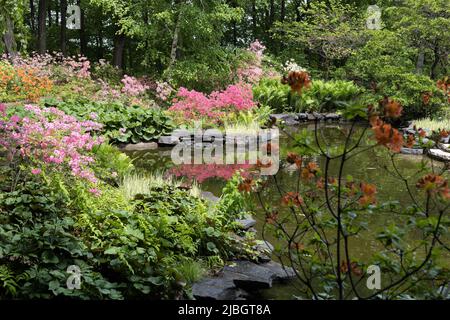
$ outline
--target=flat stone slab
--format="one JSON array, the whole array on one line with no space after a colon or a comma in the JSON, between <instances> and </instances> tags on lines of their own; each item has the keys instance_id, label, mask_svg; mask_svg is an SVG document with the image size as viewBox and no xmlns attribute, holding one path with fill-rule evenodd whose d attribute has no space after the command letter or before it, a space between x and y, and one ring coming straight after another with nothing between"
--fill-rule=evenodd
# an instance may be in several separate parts
<instances>
[{"instance_id":1,"label":"flat stone slab","mask_svg":"<svg viewBox=\"0 0 450 320\"><path fill-rule=\"evenodd\" d=\"M262 264L258 264L248 261L236 261L234 265L224 267L223 272L227 277L233 277L236 286L245 290L254 290L271 288L274 280L285 280L293 278L295 274L292 268L287 268L286 272L281 265L273 261Z\"/></svg>"},{"instance_id":2,"label":"flat stone slab","mask_svg":"<svg viewBox=\"0 0 450 320\"><path fill-rule=\"evenodd\" d=\"M240 224L242 229L245 230L247 230L255 226L256 224L256 220L253 220L255 219L248 217L250 218L243 219L239 219L235 221Z\"/></svg>"},{"instance_id":3,"label":"flat stone slab","mask_svg":"<svg viewBox=\"0 0 450 320\"><path fill-rule=\"evenodd\" d=\"M158 143L154 142L150 142L146 143L142 142L141 143L133 144L127 144L120 148L123 150L126 151L137 151L154 150L158 148Z\"/></svg>"},{"instance_id":4,"label":"flat stone slab","mask_svg":"<svg viewBox=\"0 0 450 320\"><path fill-rule=\"evenodd\" d=\"M439 149L431 149L428 151L428 155L433 158L437 160L444 161L450 161L450 153Z\"/></svg>"},{"instance_id":5,"label":"flat stone slab","mask_svg":"<svg viewBox=\"0 0 450 320\"><path fill-rule=\"evenodd\" d=\"M180 140L178 137L174 136L162 136L158 139L158 143L161 145L168 146L172 146L177 144L181 141Z\"/></svg>"},{"instance_id":6,"label":"flat stone slab","mask_svg":"<svg viewBox=\"0 0 450 320\"><path fill-rule=\"evenodd\" d=\"M423 149L407 148L402 148L401 151L402 154L417 155L423 155L424 151Z\"/></svg>"},{"instance_id":7,"label":"flat stone slab","mask_svg":"<svg viewBox=\"0 0 450 320\"><path fill-rule=\"evenodd\" d=\"M192 293L195 298L199 300L235 300L244 295L243 291L236 287L233 277L221 276L223 277L206 278L194 284L192 288Z\"/></svg>"}]
</instances>

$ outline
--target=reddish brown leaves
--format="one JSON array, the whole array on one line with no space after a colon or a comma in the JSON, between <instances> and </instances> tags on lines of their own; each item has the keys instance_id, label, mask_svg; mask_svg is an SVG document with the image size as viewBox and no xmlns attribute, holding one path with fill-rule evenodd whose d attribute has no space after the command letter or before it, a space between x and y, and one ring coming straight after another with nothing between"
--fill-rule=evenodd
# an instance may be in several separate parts
<instances>
[{"instance_id":1,"label":"reddish brown leaves","mask_svg":"<svg viewBox=\"0 0 450 320\"><path fill-rule=\"evenodd\" d=\"M311 82L310 75L305 71L290 71L287 77L284 76L281 82L284 84L288 84L293 92L298 92L296 93L301 94L303 88L308 88L311 86Z\"/></svg>"}]
</instances>

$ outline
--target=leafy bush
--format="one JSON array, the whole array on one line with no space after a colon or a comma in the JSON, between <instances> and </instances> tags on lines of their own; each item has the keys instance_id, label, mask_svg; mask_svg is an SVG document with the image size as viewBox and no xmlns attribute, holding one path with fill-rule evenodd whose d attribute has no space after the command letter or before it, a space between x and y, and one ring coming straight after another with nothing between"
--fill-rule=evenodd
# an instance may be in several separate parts
<instances>
[{"instance_id":1,"label":"leafy bush","mask_svg":"<svg viewBox=\"0 0 450 320\"><path fill-rule=\"evenodd\" d=\"M278 112L302 112L306 111L327 112L336 111L341 109L348 104L357 99L362 90L352 82L348 81L335 80L331 81L314 80L309 88L304 90L301 95L291 92L289 86L284 85L279 81L275 79L263 79L253 90L255 100L262 104L268 105Z\"/></svg>"},{"instance_id":2,"label":"leafy bush","mask_svg":"<svg viewBox=\"0 0 450 320\"><path fill-rule=\"evenodd\" d=\"M131 166L129 159L109 145L96 146L89 154L85 149L81 156L91 156L90 167L96 174L97 182L87 181L71 174L73 169L71 163L57 162L37 173L34 168L40 156L55 155L54 141L66 141L69 149L73 144L84 146L77 140L70 142L64 139L69 136L63 131L49 138L44 135L43 139L27 140L26 144L1 143L0 163L0 298L34 298L47 299L59 296L89 299L160 298L176 298L188 293L187 285L199 277L202 265L214 266L224 260L241 254L232 235L235 226L228 219L236 218L211 206L188 190L166 181L130 198L122 188L117 188L103 181L112 178L104 172L115 171L119 175L128 172ZM33 128L37 131L43 128L57 127L60 115L65 119L64 128L77 127L73 119L56 109L41 109L34 107L29 110L46 125L40 127L34 123ZM81 288L74 290L68 288L69 266L77 266L81 273ZM22 123L15 125L13 130L3 132L2 142L13 141L19 132L23 134L29 120L24 119ZM10 153L18 152L13 158L4 156L4 148ZM48 118L40 119L48 110L53 112ZM7 117L3 105L0 111L3 117Z\"/></svg>"},{"instance_id":3,"label":"leafy bush","mask_svg":"<svg viewBox=\"0 0 450 320\"><path fill-rule=\"evenodd\" d=\"M103 124L102 133L113 143L134 143L151 141L159 138L160 136L170 134L174 126L168 115L158 109L148 108L144 108L136 106L128 107L120 103L102 103L71 100L64 102L60 102L47 100L46 104L55 105L60 109L67 113L75 116L80 119L94 119Z\"/></svg>"},{"instance_id":4,"label":"leafy bush","mask_svg":"<svg viewBox=\"0 0 450 320\"><path fill-rule=\"evenodd\" d=\"M0 60L0 99L5 102L23 100L36 101L41 97L47 94L51 91L53 84L51 80L44 76L40 76L37 72L37 70L28 66L13 66L8 61Z\"/></svg>"}]
</instances>

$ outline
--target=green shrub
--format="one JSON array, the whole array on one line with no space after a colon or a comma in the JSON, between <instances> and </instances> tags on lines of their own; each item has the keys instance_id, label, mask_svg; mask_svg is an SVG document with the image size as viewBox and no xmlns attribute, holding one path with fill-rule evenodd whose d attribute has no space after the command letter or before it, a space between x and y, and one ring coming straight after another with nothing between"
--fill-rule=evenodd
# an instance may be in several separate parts
<instances>
[{"instance_id":1,"label":"green shrub","mask_svg":"<svg viewBox=\"0 0 450 320\"><path fill-rule=\"evenodd\" d=\"M130 201L120 189L105 185L99 186L101 193L93 196L83 183L71 180L66 182L67 173L55 174L45 176L21 176L21 181L13 192L2 180L0 198L0 298L41 298L46 299L61 296L89 299L158 298L173 298L187 292L190 284L203 274L203 266L241 255L232 236L234 225L226 219L234 217L212 208L203 200L192 195L189 190L170 184L152 187L146 194L138 194ZM70 265L77 265L81 271L81 289L72 291L65 285L69 275L66 271Z\"/></svg>"},{"instance_id":2,"label":"green shrub","mask_svg":"<svg viewBox=\"0 0 450 320\"><path fill-rule=\"evenodd\" d=\"M47 100L46 105L54 105L66 113L83 120L90 119L97 117L96 121L103 124L103 135L108 138L113 143L131 143L146 142L158 139L160 136L169 134L173 131L174 126L169 116L159 109L149 108L144 108L137 106L128 107L119 103L101 103L78 100L69 100L64 102L60 102L52 100Z\"/></svg>"},{"instance_id":3,"label":"green shrub","mask_svg":"<svg viewBox=\"0 0 450 320\"><path fill-rule=\"evenodd\" d=\"M263 79L258 85L254 87L253 92L255 100L262 104L270 106L278 112L309 112L313 111L320 112L329 112L341 110L345 106L358 98L363 90L350 81L335 80L331 81L314 80L310 88L304 90L301 96L296 93L292 93L289 86L281 84L281 82L275 79Z\"/></svg>"}]
</instances>

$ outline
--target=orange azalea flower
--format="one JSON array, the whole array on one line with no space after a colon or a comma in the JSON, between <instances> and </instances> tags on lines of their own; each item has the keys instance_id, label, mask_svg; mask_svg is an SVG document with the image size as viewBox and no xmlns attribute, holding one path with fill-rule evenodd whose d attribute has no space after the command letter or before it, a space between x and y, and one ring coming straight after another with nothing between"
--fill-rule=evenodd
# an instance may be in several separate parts
<instances>
[{"instance_id":1,"label":"orange azalea flower","mask_svg":"<svg viewBox=\"0 0 450 320\"><path fill-rule=\"evenodd\" d=\"M413 134L409 134L407 138L406 144L404 145L408 148L412 148L413 147L415 142L415 138Z\"/></svg>"},{"instance_id":2,"label":"orange azalea flower","mask_svg":"<svg viewBox=\"0 0 450 320\"><path fill-rule=\"evenodd\" d=\"M432 98L432 93L428 92L426 92L422 94L422 100L424 105L428 105L430 101L431 96Z\"/></svg>"},{"instance_id":3,"label":"orange azalea flower","mask_svg":"<svg viewBox=\"0 0 450 320\"><path fill-rule=\"evenodd\" d=\"M350 265L350 270L354 275L358 276L362 276L363 273L356 262L351 262ZM348 262L346 261L342 261L340 267L341 274L342 273L347 273L348 271Z\"/></svg>"},{"instance_id":4,"label":"orange azalea flower","mask_svg":"<svg viewBox=\"0 0 450 320\"><path fill-rule=\"evenodd\" d=\"M284 84L288 84L291 88L292 91L301 94L303 88L309 88L311 85L311 80L309 74L305 71L290 71L287 77L283 77L282 81L280 81Z\"/></svg>"},{"instance_id":5,"label":"orange azalea flower","mask_svg":"<svg viewBox=\"0 0 450 320\"><path fill-rule=\"evenodd\" d=\"M252 188L253 182L253 180L249 178L245 178L243 182L239 184L238 189L241 192L250 192Z\"/></svg>"},{"instance_id":6,"label":"orange azalea flower","mask_svg":"<svg viewBox=\"0 0 450 320\"><path fill-rule=\"evenodd\" d=\"M275 224L278 218L278 212L276 211L272 211L270 214L266 215L266 222L270 224Z\"/></svg>"},{"instance_id":7,"label":"orange azalea flower","mask_svg":"<svg viewBox=\"0 0 450 320\"><path fill-rule=\"evenodd\" d=\"M318 180L316 184L316 187L319 189L324 189L324 179L322 178Z\"/></svg>"},{"instance_id":8,"label":"orange azalea flower","mask_svg":"<svg viewBox=\"0 0 450 320\"><path fill-rule=\"evenodd\" d=\"M317 164L313 162L310 162L306 167L302 169L301 175L304 180L309 180L313 178L316 174L320 172L320 170Z\"/></svg>"},{"instance_id":9,"label":"orange azalea flower","mask_svg":"<svg viewBox=\"0 0 450 320\"><path fill-rule=\"evenodd\" d=\"M380 104L383 108L384 112L387 117L396 118L400 117L403 109L401 105L398 102L391 99L387 97L384 98L384 99L380 101Z\"/></svg>"},{"instance_id":10,"label":"orange azalea flower","mask_svg":"<svg viewBox=\"0 0 450 320\"><path fill-rule=\"evenodd\" d=\"M377 140L378 144L386 146L394 152L400 152L401 148L403 145L403 137L398 130L394 128L389 124L384 123L380 125L373 128L375 135L375 139Z\"/></svg>"},{"instance_id":11,"label":"orange azalea flower","mask_svg":"<svg viewBox=\"0 0 450 320\"><path fill-rule=\"evenodd\" d=\"M291 248L299 251L303 251L305 247L304 244L296 242L292 242L294 243L291 243Z\"/></svg>"},{"instance_id":12,"label":"orange azalea flower","mask_svg":"<svg viewBox=\"0 0 450 320\"><path fill-rule=\"evenodd\" d=\"M439 135L441 136L439 137L445 138L449 136L450 135L450 131L444 130L440 130Z\"/></svg>"},{"instance_id":13,"label":"orange azalea flower","mask_svg":"<svg viewBox=\"0 0 450 320\"><path fill-rule=\"evenodd\" d=\"M273 164L272 160L269 159L268 158L266 163L262 163L258 158L256 165L257 168L270 168L272 165Z\"/></svg>"},{"instance_id":14,"label":"orange azalea flower","mask_svg":"<svg viewBox=\"0 0 450 320\"><path fill-rule=\"evenodd\" d=\"M429 193L436 193L440 195L445 199L450 199L450 190L448 186L448 180L447 180L441 176L433 174L428 174L423 177L417 182L416 187L420 189L422 189Z\"/></svg>"},{"instance_id":15,"label":"orange azalea flower","mask_svg":"<svg viewBox=\"0 0 450 320\"><path fill-rule=\"evenodd\" d=\"M298 193L292 192L288 192L282 199L282 203L289 206L295 205L293 206L299 206L304 203L303 199Z\"/></svg>"},{"instance_id":16,"label":"orange azalea flower","mask_svg":"<svg viewBox=\"0 0 450 320\"><path fill-rule=\"evenodd\" d=\"M286 161L291 164L296 164L296 167L299 168L302 166L302 158L298 155L292 152L288 152Z\"/></svg>"},{"instance_id":17,"label":"orange azalea flower","mask_svg":"<svg viewBox=\"0 0 450 320\"><path fill-rule=\"evenodd\" d=\"M427 134L426 131L420 128L418 132L420 137L426 137Z\"/></svg>"},{"instance_id":18,"label":"orange azalea flower","mask_svg":"<svg viewBox=\"0 0 450 320\"><path fill-rule=\"evenodd\" d=\"M365 206L376 203L376 198L375 196L377 192L376 186L375 185L362 182L360 185L360 188L363 195L360 197L359 202L362 206Z\"/></svg>"}]
</instances>

